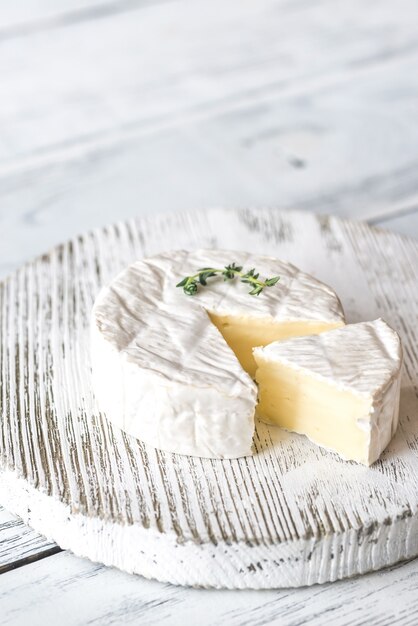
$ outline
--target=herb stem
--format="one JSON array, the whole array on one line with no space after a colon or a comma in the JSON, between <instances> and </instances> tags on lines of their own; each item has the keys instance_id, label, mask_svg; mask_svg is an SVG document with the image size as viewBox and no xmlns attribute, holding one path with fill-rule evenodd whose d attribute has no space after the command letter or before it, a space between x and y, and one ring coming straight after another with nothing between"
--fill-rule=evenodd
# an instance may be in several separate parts
<instances>
[{"instance_id":1,"label":"herb stem","mask_svg":"<svg viewBox=\"0 0 418 626\"><path fill-rule=\"evenodd\" d=\"M182 279L176 286L182 287L184 292L188 295L195 295L198 290L198 286L207 286L207 279L219 275L223 275L224 281L233 279L237 276L241 278L241 282L250 284L252 287L249 293L251 295L259 295L265 287L269 287L275 285L279 280L278 276L268 279L263 280L259 279L259 275L254 268L244 273L242 266L233 263L221 268L214 268L210 267L201 269L196 273Z\"/></svg>"},{"instance_id":2,"label":"herb stem","mask_svg":"<svg viewBox=\"0 0 418 626\"><path fill-rule=\"evenodd\" d=\"M248 276L245 272L234 269L230 270L237 276L245 277L248 279L247 282L254 284L261 285L264 287L268 286L264 281L259 280L253 276ZM207 271L213 274L220 274L224 273L225 269L211 268L205 268L205 272ZM201 274L201 270L195 274L187 278L191 281L198 279Z\"/></svg>"}]
</instances>

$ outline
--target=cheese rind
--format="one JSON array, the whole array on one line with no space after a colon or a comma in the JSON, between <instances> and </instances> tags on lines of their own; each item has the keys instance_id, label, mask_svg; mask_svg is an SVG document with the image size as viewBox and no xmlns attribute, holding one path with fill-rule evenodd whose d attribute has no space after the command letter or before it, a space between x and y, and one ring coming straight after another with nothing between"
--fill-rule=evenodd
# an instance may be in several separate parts
<instances>
[{"instance_id":1,"label":"cheese rind","mask_svg":"<svg viewBox=\"0 0 418 626\"><path fill-rule=\"evenodd\" d=\"M266 347L254 349L254 354L258 367L256 378L259 384L259 402L257 413L262 420L308 436L312 441L337 452L344 458L370 465L378 458L393 436L398 424L402 355L401 343L397 334L381 319L375 321L355 324L314 337L297 338L273 343Z\"/></svg>"},{"instance_id":2,"label":"cheese rind","mask_svg":"<svg viewBox=\"0 0 418 626\"><path fill-rule=\"evenodd\" d=\"M111 421L126 432L154 446L171 452L215 458L233 458L251 454L257 387L210 318L228 316L234 320L243 319L251 326L294 323L331 326L345 323L339 299L330 288L288 264L269 257L261 257L239 252L212 250L200 250L195 252L180 251L162 254L136 263L126 269L101 291L93 308L91 338L94 388L99 407ZM257 297L248 296L248 286L237 279L225 282L219 278L214 278L192 298L175 286L184 275L194 273L203 267L222 267L233 261L247 268L256 267L262 276L280 275L281 281ZM251 356L252 342L246 348L246 354Z\"/></svg>"}]
</instances>

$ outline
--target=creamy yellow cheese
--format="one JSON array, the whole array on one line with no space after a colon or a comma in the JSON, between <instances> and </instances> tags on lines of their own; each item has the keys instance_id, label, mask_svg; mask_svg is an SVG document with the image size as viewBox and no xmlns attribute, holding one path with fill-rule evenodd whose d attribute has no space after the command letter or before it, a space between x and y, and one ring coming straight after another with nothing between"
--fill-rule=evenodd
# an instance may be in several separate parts
<instances>
[{"instance_id":1,"label":"creamy yellow cheese","mask_svg":"<svg viewBox=\"0 0 418 626\"><path fill-rule=\"evenodd\" d=\"M259 387L259 404L257 410L259 418L268 423L305 435L315 443L337 451L345 458L358 460L367 456L368 434L364 429L359 428L357 420L369 414L371 409L371 400L360 397L345 390L341 390L330 384L319 380L301 371L282 364L273 364L259 360L259 367L256 377Z\"/></svg>"},{"instance_id":2,"label":"creamy yellow cheese","mask_svg":"<svg viewBox=\"0 0 418 626\"><path fill-rule=\"evenodd\" d=\"M254 355L257 365L256 378L259 388L258 416L264 421L307 436L314 442L336 452L345 458L369 465L377 460L395 432L398 423L402 360L402 347L398 335L382 319L350 325L314 336L301 337L274 342L263 348L255 348Z\"/></svg>"},{"instance_id":3,"label":"creamy yellow cheese","mask_svg":"<svg viewBox=\"0 0 418 626\"><path fill-rule=\"evenodd\" d=\"M318 334L344 325L343 321L330 323L314 321L285 321L279 322L247 317L220 315L211 313L210 317L212 321L219 330L228 344L235 354L243 367L253 378L255 377L256 365L253 355L253 348L260 346L265 346L275 341L294 337Z\"/></svg>"}]
</instances>

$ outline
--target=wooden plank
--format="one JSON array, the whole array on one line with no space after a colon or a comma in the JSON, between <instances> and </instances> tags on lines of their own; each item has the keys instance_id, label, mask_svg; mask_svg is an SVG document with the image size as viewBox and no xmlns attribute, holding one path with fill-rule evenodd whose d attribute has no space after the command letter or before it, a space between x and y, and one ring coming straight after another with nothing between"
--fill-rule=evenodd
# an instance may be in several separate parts
<instances>
[{"instance_id":1,"label":"wooden plank","mask_svg":"<svg viewBox=\"0 0 418 626\"><path fill-rule=\"evenodd\" d=\"M199 22L200 11L191 11L183 2L170 8L157 7L100 23L106 48L98 49L101 39L86 37L82 24L67 32L39 34L29 56L25 44L8 43L11 58L0 69L5 96L0 102L4 150L0 183L0 207L0 227L11 235L4 243L6 249L0 272L3 276L22 261L84 228L137 214L216 205L294 207L366 219L403 210L417 199L418 132L412 103L418 97L411 20L392 15L391 2L381 0L373 12L357 11L357 4L345 4L346 21L352 24L350 39L340 35L338 22L328 20L324 5L263 2L241 4L240 10L204 8L207 33ZM178 35L165 36L175 12ZM65 65L71 79L58 81L60 66ZM319 50L316 41L318 23L325 38ZM305 43L301 50L294 46L294 30ZM418 5L405 3L403 11L411 15ZM326 42L340 41L331 55ZM255 35L263 35L263 46L256 46ZM93 107L90 86L98 93ZM149 62L144 68L139 61L145 54ZM231 40L230 29L243 34ZM22 97L21 89L30 91L30 97ZM34 87L45 83L46 91Z\"/></svg>"},{"instance_id":2,"label":"wooden plank","mask_svg":"<svg viewBox=\"0 0 418 626\"><path fill-rule=\"evenodd\" d=\"M418 238L418 206L408 211L396 213L382 219L378 219L372 220L372 223L383 228L413 237Z\"/></svg>"},{"instance_id":3,"label":"wooden plank","mask_svg":"<svg viewBox=\"0 0 418 626\"><path fill-rule=\"evenodd\" d=\"M148 0L60 0L59 4L53 0L14 0L13 2L3 3L0 10L1 17L0 28L0 40L9 39L31 35L47 30L71 26L78 23L100 19L122 12L132 10L144 5Z\"/></svg>"},{"instance_id":4,"label":"wooden plank","mask_svg":"<svg viewBox=\"0 0 418 626\"><path fill-rule=\"evenodd\" d=\"M282 626L362 626L414 626L418 619L418 563L414 561L386 571L332 584L294 590L251 592L204 590L176 587L147 580L77 558L68 553L62 553L13 572L1 576L0 595L1 612L0 621L2 625L24 626L29 623L33 626L59 622L69 626L83 626L87 623L117 625L121 623L173 626L198 623L204 626L223 624L230 626L261 626L265 624L275 624Z\"/></svg>"},{"instance_id":5,"label":"wooden plank","mask_svg":"<svg viewBox=\"0 0 418 626\"><path fill-rule=\"evenodd\" d=\"M50 555L60 550L55 544L26 526L20 519L10 513L0 506L0 574L13 568L18 567L33 561Z\"/></svg>"},{"instance_id":6,"label":"wooden plank","mask_svg":"<svg viewBox=\"0 0 418 626\"><path fill-rule=\"evenodd\" d=\"M305 157L310 138L303 119L295 120L294 108L289 107L286 114L278 104L267 111L251 109L245 114L219 117L152 134L88 154L76 154L73 158L0 177L0 231L4 234L0 260L0 276L4 275L31 257L84 230L120 219L184 209L207 209L213 206L240 207L292 207L362 219L400 210L403 205L413 202L417 189L418 139L413 149L417 151L416 165L382 172L372 180L364 180L360 168L350 178L349 155L340 154L341 162L331 176L328 154L337 148L318 138L318 149L302 167L295 167L289 156ZM269 132L275 118L292 127L291 136L283 129L281 137ZM345 131L346 138L358 136L353 129ZM368 171L366 155L361 164Z\"/></svg>"},{"instance_id":7,"label":"wooden plank","mask_svg":"<svg viewBox=\"0 0 418 626\"><path fill-rule=\"evenodd\" d=\"M415 167L417 142L413 103L418 87L414 79L418 46L413 25L418 5L412 0L402 0L402 11L393 12L390 0L379 0L372 11L365 11L361 0L343 4L339 21L320 3L292 3L265 0L255 3L245 0L237 11L235 3L212 3L202 6L183 2L150 8L135 19L127 13L98 21L94 37L88 37L88 28L80 23L75 28L35 34L21 45L5 41L0 62L0 81L4 92L0 104L0 124L4 149L0 155L2 172L43 162L52 163L79 150L91 152L99 146L114 144L153 129L181 124L185 120L241 111L249 133L243 139L247 149L252 145L254 157L262 144L269 145L270 167L280 179L279 163L291 161L295 170L299 170L299 182L312 171L311 185L316 180L316 194L332 201L332 181L341 178L347 187L353 184L373 185L374 179L391 171ZM253 127L253 117L246 114L249 106L264 120L257 129ZM260 166L269 170L266 159ZM356 178L361 171L361 184ZM345 23L350 25L348 37Z\"/></svg>"}]
</instances>

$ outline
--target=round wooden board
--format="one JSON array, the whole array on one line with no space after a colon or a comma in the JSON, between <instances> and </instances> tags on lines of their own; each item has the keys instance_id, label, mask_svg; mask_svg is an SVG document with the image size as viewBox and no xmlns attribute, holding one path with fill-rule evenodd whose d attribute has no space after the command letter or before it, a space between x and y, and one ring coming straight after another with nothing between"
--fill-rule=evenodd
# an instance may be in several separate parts
<instances>
[{"instance_id":1,"label":"round wooden board","mask_svg":"<svg viewBox=\"0 0 418 626\"><path fill-rule=\"evenodd\" d=\"M179 584L233 588L272 588L330 581L379 568L418 555L418 242L353 222L298 212L214 210L166 215L117 224L74 239L20 269L0 285L1 453L0 501L45 535L77 554L145 576ZM205 247L249 250L285 258L333 286L340 295L350 322L383 316L403 337L405 356L399 431L380 460L370 468L344 461L303 438L257 423L254 456L230 461L207 460L159 452L113 429L97 411L90 383L89 346L89 317L94 298L100 287L133 260L169 249Z\"/></svg>"}]
</instances>

